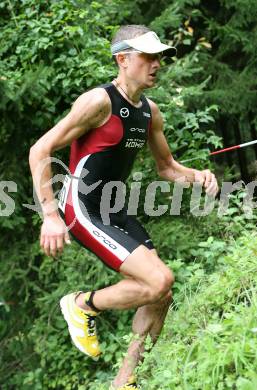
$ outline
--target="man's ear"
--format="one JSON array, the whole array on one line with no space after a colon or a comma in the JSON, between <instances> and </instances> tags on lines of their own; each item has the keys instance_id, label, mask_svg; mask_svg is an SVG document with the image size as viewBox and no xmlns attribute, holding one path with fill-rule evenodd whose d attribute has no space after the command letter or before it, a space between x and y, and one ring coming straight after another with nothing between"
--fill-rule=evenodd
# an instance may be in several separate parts
<instances>
[{"instance_id":1,"label":"man's ear","mask_svg":"<svg viewBox=\"0 0 257 390\"><path fill-rule=\"evenodd\" d=\"M123 68L126 68L127 66L127 55L122 53L118 53L116 56L116 60L118 65Z\"/></svg>"}]
</instances>

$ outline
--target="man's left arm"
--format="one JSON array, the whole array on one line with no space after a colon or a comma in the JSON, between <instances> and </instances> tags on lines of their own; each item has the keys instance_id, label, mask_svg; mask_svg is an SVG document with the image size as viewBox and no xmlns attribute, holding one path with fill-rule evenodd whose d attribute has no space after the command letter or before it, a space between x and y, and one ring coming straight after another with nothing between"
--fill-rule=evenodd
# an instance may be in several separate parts
<instances>
[{"instance_id":1,"label":"man's left arm","mask_svg":"<svg viewBox=\"0 0 257 390\"><path fill-rule=\"evenodd\" d=\"M162 178L169 181L180 181L194 183L192 182L197 182L203 185L207 194L215 196L218 191L218 184L215 175L208 169L200 171L195 169L185 167L174 160L163 132L163 120L157 105L155 103L148 99L152 113L152 122L148 140L149 146L156 162L158 174Z\"/></svg>"}]
</instances>

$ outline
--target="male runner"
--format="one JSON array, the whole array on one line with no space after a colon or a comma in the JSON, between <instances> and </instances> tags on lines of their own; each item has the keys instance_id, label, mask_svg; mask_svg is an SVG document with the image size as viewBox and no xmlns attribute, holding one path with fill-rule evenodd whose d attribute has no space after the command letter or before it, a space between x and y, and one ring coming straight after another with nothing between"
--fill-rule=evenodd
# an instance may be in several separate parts
<instances>
[{"instance_id":1,"label":"male runner","mask_svg":"<svg viewBox=\"0 0 257 390\"><path fill-rule=\"evenodd\" d=\"M30 164L34 183L42 208L44 218L41 230L41 246L47 255L54 256L63 249L64 243L70 243L67 226L71 226L71 233L82 245L95 253L105 264L123 275L124 279L116 284L97 291L76 292L64 296L60 301L62 312L68 325L71 337L75 345L84 353L94 358L101 354L96 333L95 318L104 310L137 308L132 327L134 333L138 336L129 346L128 353L118 374L112 384L113 389L124 389L138 388L133 375L144 348L144 340L149 333L154 343L161 330L171 299L171 287L174 281L173 273L160 259L147 232L134 217L128 215L126 205L119 211L110 214L110 224L103 223L100 207L102 198L102 192L110 182L125 181L131 171L132 165L138 151L148 142L157 166L157 171L161 178L171 181L184 178L185 182L202 182L207 194L215 196L218 190L216 178L209 170L200 171L184 167L173 159L163 132L163 121L157 105L142 94L143 90L154 86L162 52L173 57L177 50L161 43L156 34L144 26L132 25L121 27L113 39L111 50L119 69L117 78L111 82L93 89L83 94L76 100L67 116L58 123L32 146L30 154ZM64 147L71 144L70 165L71 176L67 178L60 206L64 221L54 206L54 195L51 185L44 185L51 181L51 167L49 162L40 177L37 167L56 150ZM114 192L110 202L114 210L116 198ZM91 190L85 192L85 186Z\"/></svg>"}]
</instances>

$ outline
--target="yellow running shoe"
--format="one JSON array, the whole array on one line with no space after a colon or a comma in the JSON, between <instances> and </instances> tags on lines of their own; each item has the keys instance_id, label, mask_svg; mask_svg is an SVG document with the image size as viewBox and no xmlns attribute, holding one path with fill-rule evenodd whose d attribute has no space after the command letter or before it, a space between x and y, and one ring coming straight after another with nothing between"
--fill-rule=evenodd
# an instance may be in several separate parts
<instances>
[{"instance_id":1,"label":"yellow running shoe","mask_svg":"<svg viewBox=\"0 0 257 390\"><path fill-rule=\"evenodd\" d=\"M61 298L60 303L61 310L64 317L68 325L69 332L73 342L78 349L82 352L88 355L94 359L97 359L101 353L97 336L96 331L95 318L99 313L92 310L87 311L80 308L75 302L76 297L80 294L80 292L76 292L67 295ZM88 292L88 298L91 292Z\"/></svg>"},{"instance_id":2,"label":"yellow running shoe","mask_svg":"<svg viewBox=\"0 0 257 390\"><path fill-rule=\"evenodd\" d=\"M140 388L141 387L137 385L136 380L134 376L131 376L128 381L124 386L118 388L117 390L130 390L134 389L135 390L139 390ZM108 389L111 390L115 390L115 388L111 385L112 386Z\"/></svg>"}]
</instances>

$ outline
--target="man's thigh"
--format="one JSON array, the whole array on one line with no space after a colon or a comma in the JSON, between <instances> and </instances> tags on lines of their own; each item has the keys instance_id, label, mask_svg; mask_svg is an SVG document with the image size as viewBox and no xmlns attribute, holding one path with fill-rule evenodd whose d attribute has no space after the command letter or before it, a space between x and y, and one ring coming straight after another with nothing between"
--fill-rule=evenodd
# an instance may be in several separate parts
<instances>
[{"instance_id":1,"label":"man's thigh","mask_svg":"<svg viewBox=\"0 0 257 390\"><path fill-rule=\"evenodd\" d=\"M171 272L167 266L163 262L159 257L155 249L149 249L144 246L145 245L141 245L133 251L124 261L120 268L120 272L123 276L143 281L150 280L157 277L161 274L167 275Z\"/></svg>"}]
</instances>

